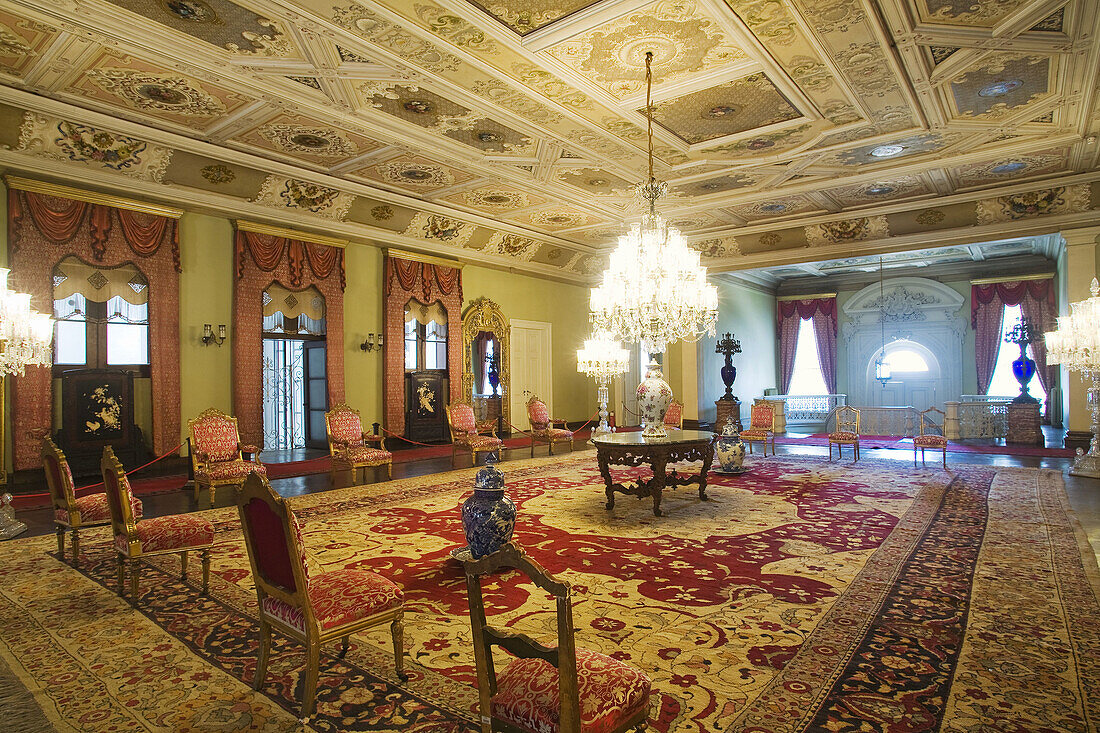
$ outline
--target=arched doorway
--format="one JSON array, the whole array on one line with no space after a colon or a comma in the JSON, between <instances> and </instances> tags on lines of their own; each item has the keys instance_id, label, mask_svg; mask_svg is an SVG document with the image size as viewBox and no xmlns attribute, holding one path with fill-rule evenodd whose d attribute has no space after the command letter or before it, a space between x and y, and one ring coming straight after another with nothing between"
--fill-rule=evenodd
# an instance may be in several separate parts
<instances>
[{"instance_id":1,"label":"arched doorway","mask_svg":"<svg viewBox=\"0 0 1100 733\"><path fill-rule=\"evenodd\" d=\"M878 389L872 388L870 392L872 399L867 406L900 406L911 405L922 409L926 406L941 404L944 398L938 393L942 387L942 372L939 361L932 351L919 342L909 339L899 339L886 344L885 349L877 349L865 368L866 383L874 385L879 384L875 379L875 363L881 354L890 368L891 379Z\"/></svg>"}]
</instances>

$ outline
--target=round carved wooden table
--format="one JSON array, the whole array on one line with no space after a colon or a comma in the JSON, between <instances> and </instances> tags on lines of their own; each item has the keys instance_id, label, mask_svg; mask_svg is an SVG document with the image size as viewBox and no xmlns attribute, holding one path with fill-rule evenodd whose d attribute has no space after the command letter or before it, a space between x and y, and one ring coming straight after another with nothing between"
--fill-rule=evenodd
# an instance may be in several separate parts
<instances>
[{"instance_id":1,"label":"round carved wooden table","mask_svg":"<svg viewBox=\"0 0 1100 733\"><path fill-rule=\"evenodd\" d=\"M713 432L669 429L665 438L646 438L639 432L623 432L595 437L591 440L595 445L599 467L606 486L607 510L613 509L615 502L614 493L618 492L642 498L652 496L654 516L663 516L660 507L663 489L697 483L700 500L707 500L706 480L714 455ZM627 484L613 482L609 465L640 466L646 463L652 470L652 478ZM679 474L675 470L666 473L666 466L671 463L702 460L702 471L697 475Z\"/></svg>"}]
</instances>

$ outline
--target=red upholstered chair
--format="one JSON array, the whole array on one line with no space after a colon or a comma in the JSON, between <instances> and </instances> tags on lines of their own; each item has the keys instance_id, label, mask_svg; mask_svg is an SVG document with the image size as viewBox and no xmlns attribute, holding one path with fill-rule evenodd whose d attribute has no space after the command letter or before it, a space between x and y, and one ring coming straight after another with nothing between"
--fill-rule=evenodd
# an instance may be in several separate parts
<instances>
[{"instance_id":1,"label":"red upholstered chair","mask_svg":"<svg viewBox=\"0 0 1100 733\"><path fill-rule=\"evenodd\" d=\"M397 673L403 680L403 592L396 584L373 572L355 569L335 570L311 578L307 566L300 525L286 501L275 493L265 477L255 474L249 476L238 494L238 508L258 598L260 646L253 688L262 690L271 644L272 627L305 645L307 660L301 709L302 718L308 718L313 711L319 674L320 645L338 638L343 642L341 657L346 652L351 634L385 623L390 624Z\"/></svg>"},{"instance_id":2,"label":"red upholstered chair","mask_svg":"<svg viewBox=\"0 0 1100 733\"><path fill-rule=\"evenodd\" d=\"M838 407L835 413L836 429L828 435L829 444L830 462L832 459L831 446L836 444L838 448L838 459L842 459L842 445L853 445L854 460L858 462L860 455L860 414L858 409L848 405Z\"/></svg>"},{"instance_id":3,"label":"red upholstered chair","mask_svg":"<svg viewBox=\"0 0 1100 733\"><path fill-rule=\"evenodd\" d=\"M663 418L663 423L666 428L683 429L683 403L676 400L672 400Z\"/></svg>"},{"instance_id":4,"label":"red upholstered chair","mask_svg":"<svg viewBox=\"0 0 1100 733\"><path fill-rule=\"evenodd\" d=\"M948 444L948 439L937 431L941 431L944 423L945 413L933 406L919 413L919 433L914 438L914 465L916 467L917 451L920 450L922 467L925 463L925 450L929 449L942 451L943 468L946 470L946 448ZM940 417L938 423L931 417L931 413L937 413Z\"/></svg>"},{"instance_id":5,"label":"red upholstered chair","mask_svg":"<svg viewBox=\"0 0 1100 733\"><path fill-rule=\"evenodd\" d=\"M550 417L547 405L536 396L532 396L527 403L527 410L531 428L531 456L533 457L536 442L549 444L549 455L553 455L553 448L555 444L568 444L572 453L573 447L573 432L566 429L567 421L563 419L554 419ZM562 428L554 427L561 424Z\"/></svg>"},{"instance_id":6,"label":"red upholstered chair","mask_svg":"<svg viewBox=\"0 0 1100 733\"><path fill-rule=\"evenodd\" d=\"M646 727L651 687L650 679L634 667L604 655L575 647L569 584L552 576L513 542L491 555L464 563L477 670L481 729L484 733L503 728L502 724L530 733L616 733ZM546 647L525 635L487 625L480 578L503 568L515 568L526 574L538 588L555 596L557 607L557 644ZM498 677L495 672L492 646L499 646L516 656Z\"/></svg>"},{"instance_id":7,"label":"red upholstered chair","mask_svg":"<svg viewBox=\"0 0 1100 733\"><path fill-rule=\"evenodd\" d=\"M204 490L208 496L208 507L214 507L216 489L221 486L241 487L249 474L256 472L266 476L266 469L259 460L260 449L256 446L240 444L236 418L211 407L189 422L190 448L195 486L195 501L201 505L200 498ZM244 460L243 451L252 454L252 460Z\"/></svg>"},{"instance_id":8,"label":"red upholstered chair","mask_svg":"<svg viewBox=\"0 0 1100 733\"><path fill-rule=\"evenodd\" d=\"M503 458L501 449L503 444L502 440L496 436L496 420L477 421L472 406L467 403L457 403L446 406L446 414L452 442L452 466L454 466L457 449L462 448L470 451L472 462L476 464L477 454L484 452L498 452L499 457Z\"/></svg>"},{"instance_id":9,"label":"red upholstered chair","mask_svg":"<svg viewBox=\"0 0 1100 733\"><path fill-rule=\"evenodd\" d=\"M340 403L325 413L325 419L333 470L350 470L353 474L353 479L357 479L358 469L385 466L387 479L392 477L392 454L385 450L384 437L367 433L363 429L360 413L346 404Z\"/></svg>"},{"instance_id":10,"label":"red upholstered chair","mask_svg":"<svg viewBox=\"0 0 1100 733\"><path fill-rule=\"evenodd\" d=\"M762 442L764 447L764 456L766 457L769 436L772 443L772 452L775 453L775 414L772 404L756 404L751 407L750 427L740 433L743 442L748 443L751 454L754 442Z\"/></svg>"},{"instance_id":11,"label":"red upholstered chair","mask_svg":"<svg viewBox=\"0 0 1100 733\"><path fill-rule=\"evenodd\" d=\"M79 498L75 496L73 477L64 454L50 438L46 437L43 441L41 455L54 513L54 520L57 537L59 558L64 560L65 531L70 531L72 538L72 563L74 567L79 567L79 530L83 527L108 525L112 522L108 496L104 493L90 494ZM131 512L136 519L141 519L143 510L142 502L135 497L131 497Z\"/></svg>"},{"instance_id":12,"label":"red upholstered chair","mask_svg":"<svg viewBox=\"0 0 1100 733\"><path fill-rule=\"evenodd\" d=\"M136 521L132 509L132 496L130 486L121 466L110 447L105 447L101 463L102 474L110 509L115 548L117 552L119 593L125 597L124 578L126 565L130 564L131 580L131 601L137 604L140 561L145 557L170 553L181 553L181 578L187 580L188 551L198 551L201 557L203 578L203 594L207 593L209 585L210 551L213 543L214 529L211 521L193 514L170 515Z\"/></svg>"}]
</instances>

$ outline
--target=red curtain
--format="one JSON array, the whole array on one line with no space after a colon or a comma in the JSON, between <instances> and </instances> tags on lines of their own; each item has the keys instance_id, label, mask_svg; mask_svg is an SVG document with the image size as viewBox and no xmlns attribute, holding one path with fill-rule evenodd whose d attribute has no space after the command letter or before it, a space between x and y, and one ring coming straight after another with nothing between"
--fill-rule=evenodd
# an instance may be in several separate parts
<instances>
[{"instance_id":1,"label":"red curtain","mask_svg":"<svg viewBox=\"0 0 1100 733\"><path fill-rule=\"evenodd\" d=\"M971 307L972 313L972 326L975 330L977 363L978 389L983 395L987 392L1003 337L1003 313L1005 306L1020 306L1022 314L1040 334L1055 328L1057 312L1053 280L1048 278L1041 280L1011 281L984 285L972 285ZM1041 340L1031 343L1032 356L1036 363L1036 372L1042 387L1049 393L1053 383L1054 369L1046 363L1046 344ZM1044 412L1049 415L1049 404Z\"/></svg>"},{"instance_id":2,"label":"red curtain","mask_svg":"<svg viewBox=\"0 0 1100 733\"><path fill-rule=\"evenodd\" d=\"M236 279L234 295L233 352L233 389L234 409L242 442L263 446L263 367L262 363L263 291L275 281L292 290L303 290L315 285L325 298L326 312L326 373L329 405L344 402L344 357L343 294L346 283L343 249L270 235L238 230L236 234Z\"/></svg>"},{"instance_id":3,"label":"red curtain","mask_svg":"<svg viewBox=\"0 0 1100 733\"><path fill-rule=\"evenodd\" d=\"M803 319L811 319L817 341L819 363L826 386L830 393L836 393L836 358L838 318L836 296L832 297L779 301L778 306L778 322L780 377L780 389L783 394L787 393L793 373L799 328Z\"/></svg>"},{"instance_id":4,"label":"red curtain","mask_svg":"<svg viewBox=\"0 0 1100 733\"><path fill-rule=\"evenodd\" d=\"M447 350L450 402L459 401L462 395L462 358L461 311L463 298L461 280L461 269L403 259L387 255L385 259L383 277L384 317L384 363L385 425L392 433L403 434L405 426L404 347L404 314L406 305L411 298L428 305L439 299L448 313L448 345Z\"/></svg>"},{"instance_id":5,"label":"red curtain","mask_svg":"<svg viewBox=\"0 0 1100 733\"><path fill-rule=\"evenodd\" d=\"M180 432L179 253L177 220L54 196L13 189L9 191L9 256L13 288L32 294L32 305L41 312L53 313L52 270L61 259L70 255L111 267L131 262L140 270L149 283L149 334L154 453L162 454L178 443ZM13 379L14 469L21 470L40 466L40 438L52 430L52 381L50 368L30 367L25 376Z\"/></svg>"}]
</instances>

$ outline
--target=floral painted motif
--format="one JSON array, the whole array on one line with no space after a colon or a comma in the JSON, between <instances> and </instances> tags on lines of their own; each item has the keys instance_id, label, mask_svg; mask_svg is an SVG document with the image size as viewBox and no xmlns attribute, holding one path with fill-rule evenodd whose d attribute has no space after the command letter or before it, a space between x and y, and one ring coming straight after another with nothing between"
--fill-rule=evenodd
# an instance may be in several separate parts
<instances>
[{"instance_id":1,"label":"floral painted motif","mask_svg":"<svg viewBox=\"0 0 1100 733\"><path fill-rule=\"evenodd\" d=\"M227 166L220 164L212 164L202 168L200 172L204 179L216 185L219 184L232 182L236 177L236 173Z\"/></svg>"},{"instance_id":2,"label":"floral painted motif","mask_svg":"<svg viewBox=\"0 0 1100 733\"><path fill-rule=\"evenodd\" d=\"M141 163L141 153L146 149L147 143L136 139L114 134L84 125L63 121L57 125L58 136L54 142L74 161L91 161L99 163L114 170L121 171Z\"/></svg>"}]
</instances>

